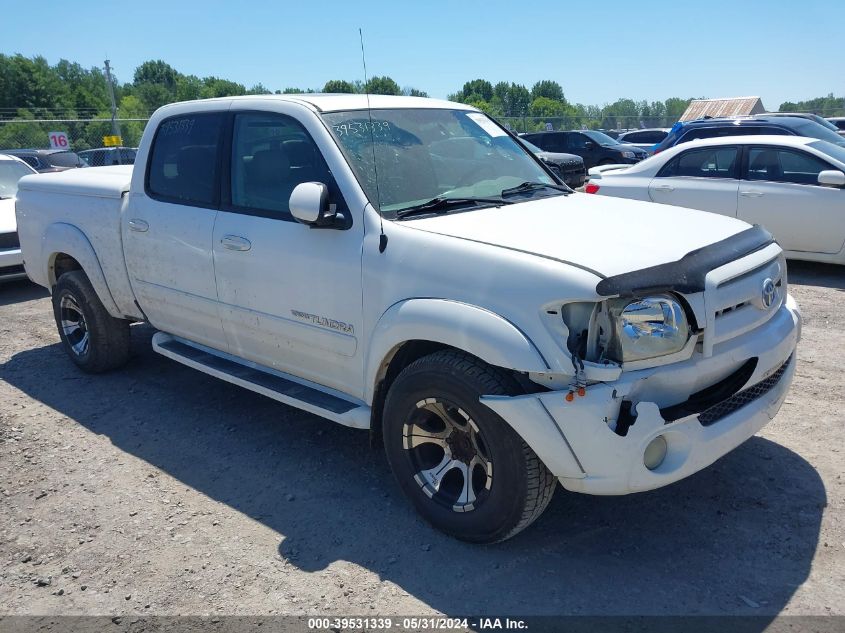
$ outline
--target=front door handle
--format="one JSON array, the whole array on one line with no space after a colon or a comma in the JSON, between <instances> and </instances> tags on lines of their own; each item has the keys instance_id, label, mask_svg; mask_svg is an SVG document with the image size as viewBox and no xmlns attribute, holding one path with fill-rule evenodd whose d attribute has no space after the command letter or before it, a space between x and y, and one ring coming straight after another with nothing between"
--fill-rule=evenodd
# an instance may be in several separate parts
<instances>
[{"instance_id":1,"label":"front door handle","mask_svg":"<svg viewBox=\"0 0 845 633\"><path fill-rule=\"evenodd\" d=\"M128 222L128 226L130 230L138 232L147 232L149 229L149 225L146 221L139 219L130 219Z\"/></svg>"},{"instance_id":2,"label":"front door handle","mask_svg":"<svg viewBox=\"0 0 845 633\"><path fill-rule=\"evenodd\" d=\"M251 242L247 239L243 237L232 235L224 235L221 239L221 245L228 250L241 251L249 251L251 248Z\"/></svg>"},{"instance_id":3,"label":"front door handle","mask_svg":"<svg viewBox=\"0 0 845 633\"><path fill-rule=\"evenodd\" d=\"M670 192L674 191L674 187L667 185L662 185L658 186L655 186L653 189L658 192Z\"/></svg>"},{"instance_id":4,"label":"front door handle","mask_svg":"<svg viewBox=\"0 0 845 633\"><path fill-rule=\"evenodd\" d=\"M749 191L740 191L740 195L744 197L760 197L764 195L763 192L759 191L747 190Z\"/></svg>"}]
</instances>

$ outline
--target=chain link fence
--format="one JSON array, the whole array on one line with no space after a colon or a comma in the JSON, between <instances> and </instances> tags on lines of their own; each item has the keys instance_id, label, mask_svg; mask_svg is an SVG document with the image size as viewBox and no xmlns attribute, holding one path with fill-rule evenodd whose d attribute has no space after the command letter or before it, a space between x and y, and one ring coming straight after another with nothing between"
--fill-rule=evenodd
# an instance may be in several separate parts
<instances>
[{"instance_id":1,"label":"chain link fence","mask_svg":"<svg viewBox=\"0 0 845 633\"><path fill-rule=\"evenodd\" d=\"M60 142L61 135L67 139L67 150L78 151L104 147L107 143L105 137L112 136L112 119L81 119L77 118L57 119L18 119L0 120L0 154L5 149L34 149L56 147L66 148ZM119 144L125 147L137 147L148 119L142 118L116 119L121 138Z\"/></svg>"},{"instance_id":2,"label":"chain link fence","mask_svg":"<svg viewBox=\"0 0 845 633\"><path fill-rule=\"evenodd\" d=\"M527 116L508 116L496 117L498 121L516 133L529 132L583 129L610 130L621 132L638 129L649 128L670 128L678 121L678 116L643 117L639 116L616 116L610 115L597 118L574 116L554 117Z\"/></svg>"}]
</instances>

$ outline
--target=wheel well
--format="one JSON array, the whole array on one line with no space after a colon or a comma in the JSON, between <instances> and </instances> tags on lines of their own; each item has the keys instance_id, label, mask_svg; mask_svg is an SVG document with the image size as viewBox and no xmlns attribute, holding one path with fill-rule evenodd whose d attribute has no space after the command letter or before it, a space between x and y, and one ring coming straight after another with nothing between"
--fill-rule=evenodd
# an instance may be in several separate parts
<instances>
[{"instance_id":1,"label":"wheel well","mask_svg":"<svg viewBox=\"0 0 845 633\"><path fill-rule=\"evenodd\" d=\"M76 259L64 253L57 253L54 256L50 266L51 286L54 286L62 275L73 270L82 270L82 267Z\"/></svg>"},{"instance_id":2,"label":"wheel well","mask_svg":"<svg viewBox=\"0 0 845 633\"><path fill-rule=\"evenodd\" d=\"M413 340L402 343L393 348L383 361L376 379L376 385L371 409L370 432L371 445L377 446L381 444L382 432L383 410L387 394L393 382L403 369L418 359L443 349L454 349L458 351L463 351L452 346L437 342L422 340ZM530 381L527 376L519 372L511 370L505 370L511 373L522 390L526 393L545 390L541 386Z\"/></svg>"},{"instance_id":3,"label":"wheel well","mask_svg":"<svg viewBox=\"0 0 845 633\"><path fill-rule=\"evenodd\" d=\"M404 368L418 359L441 349L447 349L451 346L430 341L418 340L412 340L403 343L393 348L382 363L376 380L376 384L371 411L370 432L370 439L372 446L380 445L382 440L381 430L383 409L388 391L394 380Z\"/></svg>"}]
</instances>

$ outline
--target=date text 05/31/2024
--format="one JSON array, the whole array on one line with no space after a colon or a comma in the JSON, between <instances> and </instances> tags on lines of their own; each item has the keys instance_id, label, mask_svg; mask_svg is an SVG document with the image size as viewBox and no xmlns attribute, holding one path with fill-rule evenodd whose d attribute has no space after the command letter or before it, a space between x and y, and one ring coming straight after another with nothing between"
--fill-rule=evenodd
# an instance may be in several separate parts
<instances>
[{"instance_id":1,"label":"date text 05/31/2024","mask_svg":"<svg viewBox=\"0 0 845 633\"><path fill-rule=\"evenodd\" d=\"M381 617L316 617L308 619L308 629L313 631L384 630L396 629L401 630L444 630L465 631L470 629L485 630L524 630L528 628L525 621L520 619L488 617L474 619L464 618L436 617L405 617L401 618Z\"/></svg>"}]
</instances>

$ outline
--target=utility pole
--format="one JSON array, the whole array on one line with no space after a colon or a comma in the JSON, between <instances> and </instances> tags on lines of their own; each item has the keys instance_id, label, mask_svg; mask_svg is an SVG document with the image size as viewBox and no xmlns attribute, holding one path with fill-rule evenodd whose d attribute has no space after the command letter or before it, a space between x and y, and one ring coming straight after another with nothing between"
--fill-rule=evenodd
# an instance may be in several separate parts
<instances>
[{"instance_id":1,"label":"utility pole","mask_svg":"<svg viewBox=\"0 0 845 633\"><path fill-rule=\"evenodd\" d=\"M116 120L117 113L117 109L115 100L113 83L111 73L110 64L110 60L105 60L105 72L108 85L111 104L111 130L113 136L121 136L119 126Z\"/></svg>"}]
</instances>

